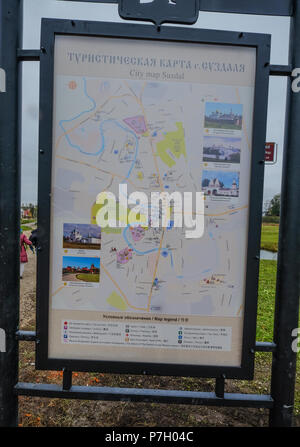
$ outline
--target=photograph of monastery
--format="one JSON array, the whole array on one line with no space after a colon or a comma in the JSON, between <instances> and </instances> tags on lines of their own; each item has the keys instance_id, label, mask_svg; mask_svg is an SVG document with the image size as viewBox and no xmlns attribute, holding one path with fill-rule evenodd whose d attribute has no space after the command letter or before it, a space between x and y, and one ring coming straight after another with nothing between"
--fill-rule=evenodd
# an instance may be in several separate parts
<instances>
[{"instance_id":1,"label":"photograph of monastery","mask_svg":"<svg viewBox=\"0 0 300 447\"><path fill-rule=\"evenodd\" d=\"M209 136L205 136L203 144L203 162L212 162L235 163L240 163L241 147L241 138L221 137Z\"/></svg>"},{"instance_id":2,"label":"photograph of monastery","mask_svg":"<svg viewBox=\"0 0 300 447\"><path fill-rule=\"evenodd\" d=\"M202 178L202 190L205 196L212 196L239 197L239 172L232 172L208 170L204 170Z\"/></svg>"},{"instance_id":3,"label":"photograph of monastery","mask_svg":"<svg viewBox=\"0 0 300 447\"><path fill-rule=\"evenodd\" d=\"M74 249L97 250L101 249L101 230L99 226L90 224L82 224L64 223L63 228L63 248Z\"/></svg>"},{"instance_id":4,"label":"photograph of monastery","mask_svg":"<svg viewBox=\"0 0 300 447\"><path fill-rule=\"evenodd\" d=\"M205 120L204 127L207 128L228 129L235 130L242 130L242 114L243 108L242 104L232 104L212 102L207 102L205 106Z\"/></svg>"}]
</instances>

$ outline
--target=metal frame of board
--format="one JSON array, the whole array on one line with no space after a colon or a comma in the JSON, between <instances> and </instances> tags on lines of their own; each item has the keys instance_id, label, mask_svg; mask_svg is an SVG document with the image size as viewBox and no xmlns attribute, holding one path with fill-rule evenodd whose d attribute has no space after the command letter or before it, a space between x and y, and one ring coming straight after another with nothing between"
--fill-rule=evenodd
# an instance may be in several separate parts
<instances>
[{"instance_id":1,"label":"metal frame of board","mask_svg":"<svg viewBox=\"0 0 300 447\"><path fill-rule=\"evenodd\" d=\"M40 115L39 146L41 150L39 156L38 215L39 241L39 249L37 261L37 334L39 341L37 348L37 369L60 369L67 368L74 371L91 371L138 374L149 374L204 377L220 377L246 379L252 379L254 370L254 353L256 333L256 322L261 226L261 214L263 195L264 161L269 74L268 70L270 50L270 36L267 35L167 27L158 31L154 26L118 24L109 23L51 19L42 19L42 27L41 46L43 50L40 60ZM184 365L180 364L90 360L60 359L48 358L49 298L50 245L51 180L53 125L53 98L54 44L56 35L64 35L112 37L117 40L123 38L155 41L158 45L161 41L220 45L226 46L253 47L256 51L256 68L254 101L252 153L249 204L248 237L246 267L245 303L241 366Z\"/></svg>"}]
</instances>

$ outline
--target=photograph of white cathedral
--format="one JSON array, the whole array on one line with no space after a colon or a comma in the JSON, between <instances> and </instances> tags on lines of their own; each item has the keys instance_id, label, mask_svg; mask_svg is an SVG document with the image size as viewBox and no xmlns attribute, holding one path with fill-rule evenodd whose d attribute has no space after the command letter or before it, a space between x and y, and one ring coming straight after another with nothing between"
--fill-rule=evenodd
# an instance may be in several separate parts
<instances>
[{"instance_id":1,"label":"photograph of white cathedral","mask_svg":"<svg viewBox=\"0 0 300 447\"><path fill-rule=\"evenodd\" d=\"M209 170L204 170L202 177L202 190L205 196L212 196L239 197L239 172L229 172Z\"/></svg>"},{"instance_id":2,"label":"photograph of white cathedral","mask_svg":"<svg viewBox=\"0 0 300 447\"><path fill-rule=\"evenodd\" d=\"M91 224L84 224L64 223L63 228L63 248L76 249L90 249L99 250L101 247L101 230L99 226Z\"/></svg>"},{"instance_id":3,"label":"photograph of white cathedral","mask_svg":"<svg viewBox=\"0 0 300 447\"><path fill-rule=\"evenodd\" d=\"M240 163L241 147L241 138L223 137L205 136L203 142L203 162L211 162L236 163Z\"/></svg>"}]
</instances>

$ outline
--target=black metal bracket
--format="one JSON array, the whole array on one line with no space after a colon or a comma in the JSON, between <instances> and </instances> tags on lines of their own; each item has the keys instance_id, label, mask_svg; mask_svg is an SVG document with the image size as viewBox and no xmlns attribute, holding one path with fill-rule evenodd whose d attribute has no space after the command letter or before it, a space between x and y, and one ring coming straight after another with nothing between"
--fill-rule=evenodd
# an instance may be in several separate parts
<instances>
[{"instance_id":1,"label":"black metal bracket","mask_svg":"<svg viewBox=\"0 0 300 447\"><path fill-rule=\"evenodd\" d=\"M64 391L69 391L71 389L72 385L72 371L71 371L66 368L64 368L63 371L63 387L62 387Z\"/></svg>"},{"instance_id":2,"label":"black metal bracket","mask_svg":"<svg viewBox=\"0 0 300 447\"><path fill-rule=\"evenodd\" d=\"M290 65L269 65L270 75L271 76L291 76L292 72L292 66Z\"/></svg>"},{"instance_id":3,"label":"black metal bracket","mask_svg":"<svg viewBox=\"0 0 300 447\"><path fill-rule=\"evenodd\" d=\"M225 385L225 375L221 376L223 377L216 378L215 387L215 393L218 398L224 399Z\"/></svg>"},{"instance_id":4,"label":"black metal bracket","mask_svg":"<svg viewBox=\"0 0 300 447\"><path fill-rule=\"evenodd\" d=\"M20 330L16 332L16 339L19 341L27 341L34 342L37 340L37 336L35 331L24 331Z\"/></svg>"},{"instance_id":5,"label":"black metal bracket","mask_svg":"<svg viewBox=\"0 0 300 447\"><path fill-rule=\"evenodd\" d=\"M276 352L277 346L274 342L256 342L255 348L255 352Z\"/></svg>"},{"instance_id":6,"label":"black metal bracket","mask_svg":"<svg viewBox=\"0 0 300 447\"><path fill-rule=\"evenodd\" d=\"M197 21L199 14L199 0L154 0L149 3L142 4L137 0L119 0L119 15L124 19L129 20L150 21L155 23L155 24L159 33L161 24L166 22L173 23L178 23L191 25Z\"/></svg>"},{"instance_id":7,"label":"black metal bracket","mask_svg":"<svg viewBox=\"0 0 300 447\"><path fill-rule=\"evenodd\" d=\"M17 49L17 58L18 62L25 61L40 61L40 58L41 50L29 49Z\"/></svg>"}]
</instances>

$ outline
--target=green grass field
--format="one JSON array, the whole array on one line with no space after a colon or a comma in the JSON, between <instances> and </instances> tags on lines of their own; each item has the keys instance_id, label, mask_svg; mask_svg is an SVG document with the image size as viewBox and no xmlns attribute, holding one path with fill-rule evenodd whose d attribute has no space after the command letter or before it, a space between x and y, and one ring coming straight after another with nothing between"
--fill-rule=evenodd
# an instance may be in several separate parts
<instances>
[{"instance_id":1,"label":"green grass field","mask_svg":"<svg viewBox=\"0 0 300 447\"><path fill-rule=\"evenodd\" d=\"M98 274L93 274L83 273L85 274L80 274L76 275L77 279L78 279L85 282L99 282L100 275Z\"/></svg>"},{"instance_id":2,"label":"green grass field","mask_svg":"<svg viewBox=\"0 0 300 447\"><path fill-rule=\"evenodd\" d=\"M273 340L274 311L275 305L276 277L277 261L261 260L260 263L259 288L258 302L257 331L256 340L269 342ZM294 413L299 416L300 412L300 353L299 351L297 359L296 390L295 388L295 408ZM256 358L257 362L265 365L268 360L270 363L270 354L264 353L257 353ZM299 319L298 327L300 327L300 317Z\"/></svg>"},{"instance_id":3,"label":"green grass field","mask_svg":"<svg viewBox=\"0 0 300 447\"><path fill-rule=\"evenodd\" d=\"M262 226L261 243L261 249L268 250L273 252L277 252L278 250L278 241L279 229L279 225L273 224L263 224Z\"/></svg>"},{"instance_id":4,"label":"green grass field","mask_svg":"<svg viewBox=\"0 0 300 447\"><path fill-rule=\"evenodd\" d=\"M25 224L32 223L37 221L37 218L24 218L22 219L21 220L21 224Z\"/></svg>"},{"instance_id":5,"label":"green grass field","mask_svg":"<svg viewBox=\"0 0 300 447\"><path fill-rule=\"evenodd\" d=\"M257 341L273 341L273 319L275 304L276 271L277 263L276 261L266 260L261 260L260 263L259 290L258 308L257 335Z\"/></svg>"},{"instance_id":6,"label":"green grass field","mask_svg":"<svg viewBox=\"0 0 300 447\"><path fill-rule=\"evenodd\" d=\"M32 231L33 228L25 225L21 225L22 231Z\"/></svg>"}]
</instances>

